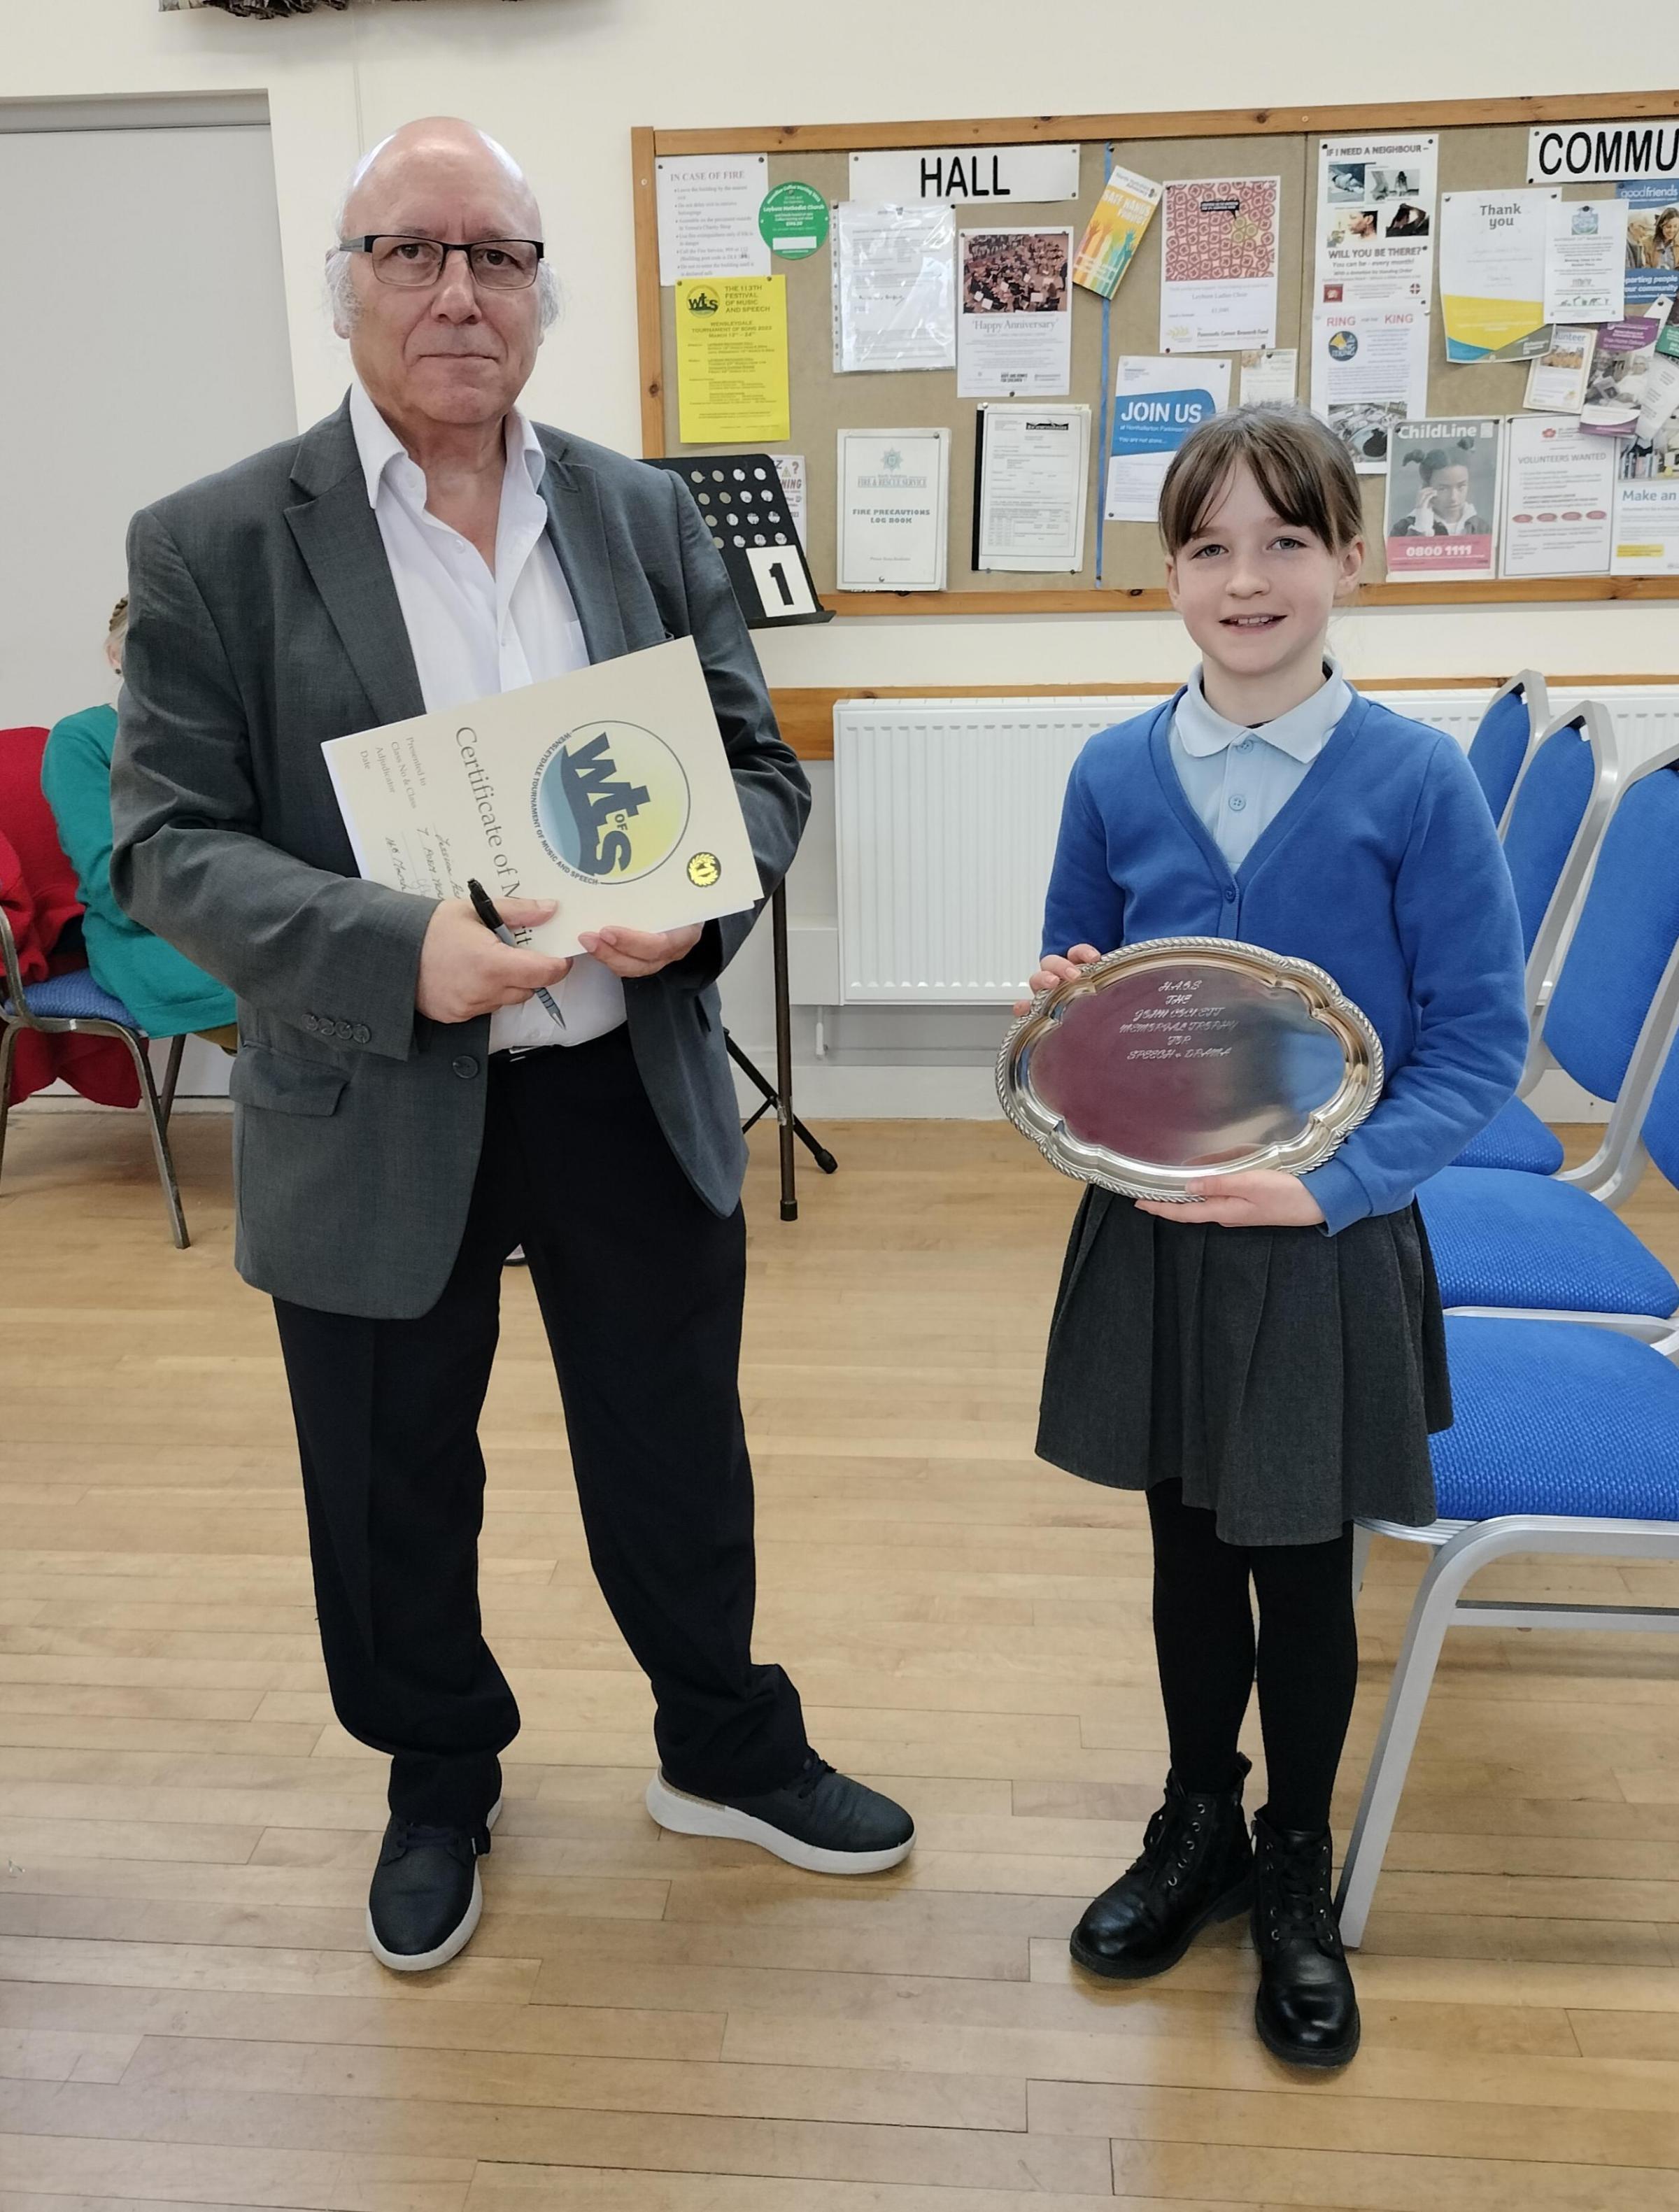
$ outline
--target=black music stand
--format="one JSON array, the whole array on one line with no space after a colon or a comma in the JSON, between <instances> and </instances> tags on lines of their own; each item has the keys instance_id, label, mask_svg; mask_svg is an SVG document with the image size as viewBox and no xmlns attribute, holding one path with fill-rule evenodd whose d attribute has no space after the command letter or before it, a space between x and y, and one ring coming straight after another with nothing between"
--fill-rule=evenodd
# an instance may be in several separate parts
<instances>
[{"instance_id":1,"label":"black music stand","mask_svg":"<svg viewBox=\"0 0 1679 2212\"><path fill-rule=\"evenodd\" d=\"M795 1115L793 1109L791 1033L787 914L784 885L778 884L770 900L776 1031L776 1081L773 1085L725 1030L725 1039L729 1056L762 1094L762 1103L743 1124L743 1134L773 1109L778 1121L781 1185L780 1217L784 1222L798 1219L794 1144L795 1137L806 1146L823 1174L836 1173L838 1162Z\"/></svg>"}]
</instances>

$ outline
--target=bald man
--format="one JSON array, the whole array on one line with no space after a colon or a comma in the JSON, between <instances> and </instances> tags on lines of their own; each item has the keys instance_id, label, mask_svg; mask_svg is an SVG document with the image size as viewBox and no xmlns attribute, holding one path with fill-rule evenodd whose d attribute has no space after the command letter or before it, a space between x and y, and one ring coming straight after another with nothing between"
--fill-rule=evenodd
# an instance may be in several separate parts
<instances>
[{"instance_id":1,"label":"bald man","mask_svg":"<svg viewBox=\"0 0 1679 2212\"><path fill-rule=\"evenodd\" d=\"M503 1258L522 1243L554 1357L589 1553L605 1599L655 1693L658 1765L646 1803L666 1828L751 1841L806 1869L866 1874L898 1863L914 1840L909 1816L816 1757L786 1674L753 1661L753 1493L737 1391L745 1235L739 1201L745 1156L715 985L752 917L660 933L605 928L569 963L497 942L465 901L414 897L360 880L319 750L324 740L464 703L686 634L696 641L767 894L790 863L809 805L718 556L690 494L673 477L525 418L517 407L556 301L536 201L508 155L463 122L416 122L379 146L352 180L327 274L356 380L338 411L303 434L143 511L130 532L130 628L113 782L113 886L129 912L236 991L241 1043L233 1074L239 1272L273 1297L300 1448L322 1645L337 1715L353 1735L390 1755L389 1821L371 1886L367 1933L375 1955L398 1972L441 1966L471 1937L518 1707L481 1631L476 1563L484 1478L477 1425L494 1358ZM514 928L547 917L551 904L506 898L500 911Z\"/></svg>"}]
</instances>

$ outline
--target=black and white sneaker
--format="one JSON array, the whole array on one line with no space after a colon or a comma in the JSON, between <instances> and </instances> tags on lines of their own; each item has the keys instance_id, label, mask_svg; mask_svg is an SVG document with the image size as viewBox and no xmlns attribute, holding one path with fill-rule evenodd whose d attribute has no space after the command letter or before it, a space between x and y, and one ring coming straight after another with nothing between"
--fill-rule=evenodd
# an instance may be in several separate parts
<instances>
[{"instance_id":1,"label":"black and white sneaker","mask_svg":"<svg viewBox=\"0 0 1679 2212\"><path fill-rule=\"evenodd\" d=\"M660 1771L646 1791L647 1809L661 1828L678 1833L734 1839L756 1844L792 1865L813 1872L846 1875L875 1873L897 1866L908 1856L916 1838L911 1816L893 1801L839 1773L812 1751L801 1773L790 1784L773 1792L721 1802L699 1797L676 1788Z\"/></svg>"},{"instance_id":2,"label":"black and white sneaker","mask_svg":"<svg viewBox=\"0 0 1679 2212\"><path fill-rule=\"evenodd\" d=\"M484 1905L478 1862L490 1848L490 1832L502 1808L499 1797L479 1831L471 1832L411 1823L392 1815L387 1826L370 1888L366 1927L368 1947L384 1966L399 1972L422 1972L444 1965L464 1950L478 1924Z\"/></svg>"}]
</instances>

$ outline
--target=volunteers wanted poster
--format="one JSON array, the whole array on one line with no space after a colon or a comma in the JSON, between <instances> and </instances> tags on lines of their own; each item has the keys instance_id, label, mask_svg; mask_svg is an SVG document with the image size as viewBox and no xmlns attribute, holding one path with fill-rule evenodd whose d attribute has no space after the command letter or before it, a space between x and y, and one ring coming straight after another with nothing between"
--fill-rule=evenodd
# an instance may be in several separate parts
<instances>
[{"instance_id":1,"label":"volunteers wanted poster","mask_svg":"<svg viewBox=\"0 0 1679 2212\"><path fill-rule=\"evenodd\" d=\"M1059 228L964 231L960 235L961 274L958 331L958 397L1060 396L1070 389L1072 228Z\"/></svg>"},{"instance_id":2,"label":"volunteers wanted poster","mask_svg":"<svg viewBox=\"0 0 1679 2212\"><path fill-rule=\"evenodd\" d=\"M1396 424L1390 434L1384 538L1389 581L1427 581L1443 577L1491 578L1496 572L1497 520L1500 507L1501 417L1417 419Z\"/></svg>"},{"instance_id":3,"label":"volunteers wanted poster","mask_svg":"<svg viewBox=\"0 0 1679 2212\"><path fill-rule=\"evenodd\" d=\"M1164 233L1159 343L1161 354L1266 349L1276 345L1281 180L1276 177L1177 180L1164 186Z\"/></svg>"},{"instance_id":4,"label":"volunteers wanted poster","mask_svg":"<svg viewBox=\"0 0 1679 2212\"><path fill-rule=\"evenodd\" d=\"M1228 407L1231 371L1229 360L1127 356L1119 360L1109 452L1105 520L1153 522L1157 519L1162 483L1173 455L1196 425Z\"/></svg>"},{"instance_id":5,"label":"volunteers wanted poster","mask_svg":"<svg viewBox=\"0 0 1679 2212\"><path fill-rule=\"evenodd\" d=\"M1509 577L1603 574L1609 569L1617 449L1611 441L1583 434L1576 423L1541 416L1517 416L1511 419L1506 439L1502 573Z\"/></svg>"},{"instance_id":6,"label":"volunteers wanted poster","mask_svg":"<svg viewBox=\"0 0 1679 2212\"><path fill-rule=\"evenodd\" d=\"M1423 414L1427 408L1430 319L1426 301L1408 299L1383 303L1318 307L1312 325L1311 407L1339 434L1360 474L1381 474L1387 465L1390 434L1395 423Z\"/></svg>"},{"instance_id":7,"label":"volunteers wanted poster","mask_svg":"<svg viewBox=\"0 0 1679 2212\"><path fill-rule=\"evenodd\" d=\"M760 880L697 651L686 637L457 708L325 742L322 750L362 876L426 898L465 897L468 878L477 878L491 894L557 900L557 915L518 938L557 958L581 951L580 933L612 925L660 931L749 908L761 896Z\"/></svg>"},{"instance_id":8,"label":"volunteers wanted poster","mask_svg":"<svg viewBox=\"0 0 1679 2212\"><path fill-rule=\"evenodd\" d=\"M1427 305L1432 297L1438 139L1434 134L1324 139L1319 144L1315 258L1316 305L1342 307L1403 299Z\"/></svg>"}]
</instances>

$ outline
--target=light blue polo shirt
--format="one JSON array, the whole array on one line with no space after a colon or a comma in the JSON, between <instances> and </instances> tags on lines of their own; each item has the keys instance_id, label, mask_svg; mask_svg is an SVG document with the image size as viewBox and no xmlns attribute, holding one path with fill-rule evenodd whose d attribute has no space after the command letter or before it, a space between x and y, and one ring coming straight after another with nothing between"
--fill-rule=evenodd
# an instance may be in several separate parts
<instances>
[{"instance_id":1,"label":"light blue polo shirt","mask_svg":"<svg viewBox=\"0 0 1679 2212\"><path fill-rule=\"evenodd\" d=\"M1353 702L1354 694L1332 659L1325 662L1325 682L1308 699L1272 721L1250 728L1227 720L1207 703L1199 666L1177 704L1170 735L1171 757L1188 799L1233 873L1297 788Z\"/></svg>"}]
</instances>

